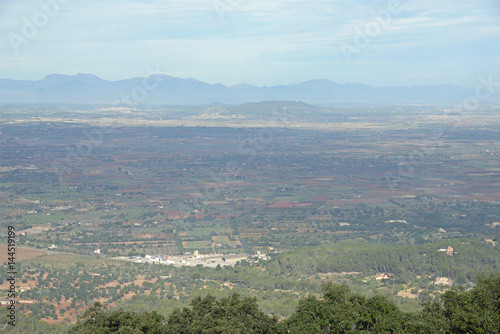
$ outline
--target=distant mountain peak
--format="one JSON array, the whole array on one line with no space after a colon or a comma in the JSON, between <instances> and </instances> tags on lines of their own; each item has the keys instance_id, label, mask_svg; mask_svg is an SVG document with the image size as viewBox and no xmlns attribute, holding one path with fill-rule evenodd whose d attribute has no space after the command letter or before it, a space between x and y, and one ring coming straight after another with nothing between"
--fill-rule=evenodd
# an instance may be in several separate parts
<instances>
[{"instance_id":1,"label":"distant mountain peak","mask_svg":"<svg viewBox=\"0 0 500 334\"><path fill-rule=\"evenodd\" d=\"M342 84L326 79L314 79L291 85L255 86L244 83L228 87L219 83L211 84L192 78L179 78L163 74L152 74L148 78L140 77L115 81L107 81L93 74L79 73L74 75L52 74L39 81L27 81L0 79L0 103L23 103L27 102L64 103L109 103L121 97L140 97L140 101L131 101L131 105L148 104L207 105L213 103L237 105L245 102L274 101L302 101L285 105L297 109L310 107L304 104L373 103L415 103L458 102L474 92L469 89L446 84L434 85L423 85L412 87L384 87L376 88L362 84ZM492 95L491 102L500 101L500 95Z\"/></svg>"},{"instance_id":2,"label":"distant mountain peak","mask_svg":"<svg viewBox=\"0 0 500 334\"><path fill-rule=\"evenodd\" d=\"M50 82L75 81L80 81L88 83L93 82L99 82L106 81L93 74L89 74L79 73L75 75L71 75L55 74L48 75L41 81Z\"/></svg>"},{"instance_id":3,"label":"distant mountain peak","mask_svg":"<svg viewBox=\"0 0 500 334\"><path fill-rule=\"evenodd\" d=\"M47 75L43 80L44 81L59 80L64 79L69 77L69 76L61 74L49 74L51 75Z\"/></svg>"},{"instance_id":4,"label":"distant mountain peak","mask_svg":"<svg viewBox=\"0 0 500 334\"><path fill-rule=\"evenodd\" d=\"M240 83L242 84L232 85L234 86L229 86L230 89L242 89L255 88L257 87L246 83Z\"/></svg>"},{"instance_id":5,"label":"distant mountain peak","mask_svg":"<svg viewBox=\"0 0 500 334\"><path fill-rule=\"evenodd\" d=\"M306 81L300 83L294 86L300 87L315 88L320 89L341 87L342 85L333 81L326 79L314 79Z\"/></svg>"}]
</instances>

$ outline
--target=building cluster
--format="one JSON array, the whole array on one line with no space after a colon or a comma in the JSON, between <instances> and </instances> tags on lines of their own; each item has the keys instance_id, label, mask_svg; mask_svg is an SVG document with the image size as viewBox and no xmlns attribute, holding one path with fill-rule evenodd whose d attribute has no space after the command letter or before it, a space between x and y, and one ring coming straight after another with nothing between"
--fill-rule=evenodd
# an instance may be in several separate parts
<instances>
[{"instance_id":1,"label":"building cluster","mask_svg":"<svg viewBox=\"0 0 500 334\"><path fill-rule=\"evenodd\" d=\"M201 265L205 267L210 267L214 268L218 266L233 266L240 261L255 262L259 260L265 261L269 259L269 257L259 252L255 255L251 255L243 253L241 254L215 254L201 255L197 250L192 253L187 253L183 255L171 256L157 254L159 255L147 255L144 257L135 256L129 257L118 257L114 259L130 261L137 263L145 263L154 264L173 265L174 267L193 266Z\"/></svg>"},{"instance_id":2,"label":"building cluster","mask_svg":"<svg viewBox=\"0 0 500 334\"><path fill-rule=\"evenodd\" d=\"M434 283L436 285L443 285L450 286L452 283L450 278L444 277L437 277Z\"/></svg>"},{"instance_id":3,"label":"building cluster","mask_svg":"<svg viewBox=\"0 0 500 334\"><path fill-rule=\"evenodd\" d=\"M446 248L438 249L438 251L443 252L444 252L449 256L453 256L454 252L454 251L453 247L449 246L447 247L449 248L444 249Z\"/></svg>"},{"instance_id":4,"label":"building cluster","mask_svg":"<svg viewBox=\"0 0 500 334\"><path fill-rule=\"evenodd\" d=\"M387 275L389 274L382 273L380 274L378 274L374 276L375 280L378 280L389 279L391 274Z\"/></svg>"}]
</instances>

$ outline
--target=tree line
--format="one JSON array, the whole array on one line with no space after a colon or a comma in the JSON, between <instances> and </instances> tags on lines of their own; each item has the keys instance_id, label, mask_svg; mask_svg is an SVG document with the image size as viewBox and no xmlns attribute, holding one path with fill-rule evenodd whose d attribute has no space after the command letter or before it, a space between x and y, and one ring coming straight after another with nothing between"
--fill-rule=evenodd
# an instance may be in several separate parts
<instances>
[{"instance_id":1,"label":"tree line","mask_svg":"<svg viewBox=\"0 0 500 334\"><path fill-rule=\"evenodd\" d=\"M323 295L321 299L314 296L301 299L295 313L290 317L281 321L276 317L265 313L259 310L256 298L248 297L241 298L237 293L218 300L210 295L194 298L189 307L177 308L166 319L155 311L140 313L120 309L109 311L97 302L85 312L80 321L69 329L69 334L106 333L187 334L218 333L222 334L253 333L273 334L296 333L304 334L313 333L437 333L441 334L454 333L500 333L500 274L480 275L477 285L472 289L454 288L448 291L438 299L424 303L422 311L411 313L405 313L399 310L393 302L382 296L368 297L353 293L346 284L334 284L330 282L323 283Z\"/></svg>"}]
</instances>

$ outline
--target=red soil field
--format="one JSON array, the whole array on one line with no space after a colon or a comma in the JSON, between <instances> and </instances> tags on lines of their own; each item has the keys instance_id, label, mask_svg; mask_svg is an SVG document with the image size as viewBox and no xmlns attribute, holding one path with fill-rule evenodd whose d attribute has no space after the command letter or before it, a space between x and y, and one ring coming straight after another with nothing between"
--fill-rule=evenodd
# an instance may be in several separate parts
<instances>
[{"instance_id":1,"label":"red soil field","mask_svg":"<svg viewBox=\"0 0 500 334\"><path fill-rule=\"evenodd\" d=\"M15 260L18 261L25 259L27 259L44 255L51 254L51 252L47 251L38 250L25 248L15 247ZM8 255L7 246L3 245L0 245L0 261L1 263L6 262L8 262L7 257L8 259Z\"/></svg>"}]
</instances>

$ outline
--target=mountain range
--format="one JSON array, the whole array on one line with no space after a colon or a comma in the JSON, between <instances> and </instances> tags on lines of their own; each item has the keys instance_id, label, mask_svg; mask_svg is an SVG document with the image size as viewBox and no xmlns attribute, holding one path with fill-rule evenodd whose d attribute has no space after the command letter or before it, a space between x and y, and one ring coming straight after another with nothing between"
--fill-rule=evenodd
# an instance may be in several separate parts
<instances>
[{"instance_id":1,"label":"mountain range","mask_svg":"<svg viewBox=\"0 0 500 334\"><path fill-rule=\"evenodd\" d=\"M409 87L386 87L376 88L361 84L341 84L325 79L310 80L297 84L258 87L246 84L227 86L220 84L211 84L192 79L183 79L161 74L116 81L108 81L91 74L62 75L52 74L39 81L22 81L6 79L0 79L0 103L95 103L112 105L119 103L131 106L153 104L188 105L200 105L214 103L234 104L267 100L298 100L314 104L365 103L458 103L474 94L475 90L451 85L425 85ZM496 94L489 100L500 101L500 94Z\"/></svg>"}]
</instances>

